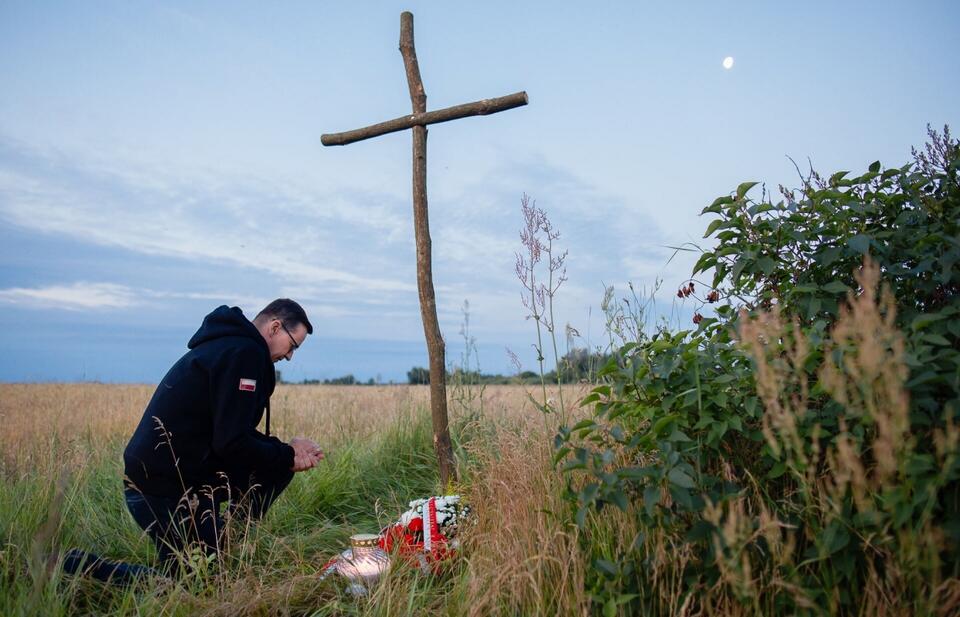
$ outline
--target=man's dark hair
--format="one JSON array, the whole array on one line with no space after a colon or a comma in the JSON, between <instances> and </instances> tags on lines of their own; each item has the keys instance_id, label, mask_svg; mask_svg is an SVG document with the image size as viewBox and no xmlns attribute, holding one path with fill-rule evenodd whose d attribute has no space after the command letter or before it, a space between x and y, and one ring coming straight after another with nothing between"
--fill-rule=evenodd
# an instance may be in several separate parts
<instances>
[{"instance_id":1,"label":"man's dark hair","mask_svg":"<svg viewBox=\"0 0 960 617\"><path fill-rule=\"evenodd\" d=\"M313 327L308 318L303 308L296 302L290 299L282 298L270 302L255 318L256 321L277 319L281 321L284 326L289 329L295 329L298 324L302 324L306 329L308 334L313 334Z\"/></svg>"}]
</instances>

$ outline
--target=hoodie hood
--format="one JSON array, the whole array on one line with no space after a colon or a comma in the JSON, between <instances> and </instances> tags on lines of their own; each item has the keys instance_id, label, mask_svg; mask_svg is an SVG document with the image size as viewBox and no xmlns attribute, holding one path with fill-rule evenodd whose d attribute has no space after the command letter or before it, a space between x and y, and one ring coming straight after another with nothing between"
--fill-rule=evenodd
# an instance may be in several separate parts
<instances>
[{"instance_id":1,"label":"hoodie hood","mask_svg":"<svg viewBox=\"0 0 960 617\"><path fill-rule=\"evenodd\" d=\"M269 351L266 342L255 326L243 314L240 308L222 305L206 316L197 332L193 335L188 343L188 348L193 349L201 344L217 339L227 337L241 337L253 339L262 347L269 357Z\"/></svg>"}]
</instances>

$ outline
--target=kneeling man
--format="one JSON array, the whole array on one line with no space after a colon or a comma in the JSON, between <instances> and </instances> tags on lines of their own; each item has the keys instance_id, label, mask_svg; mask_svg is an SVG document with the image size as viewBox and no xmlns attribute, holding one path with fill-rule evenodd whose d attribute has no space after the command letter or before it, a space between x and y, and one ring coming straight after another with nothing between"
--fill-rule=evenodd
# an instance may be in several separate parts
<instances>
[{"instance_id":1,"label":"kneeling man","mask_svg":"<svg viewBox=\"0 0 960 617\"><path fill-rule=\"evenodd\" d=\"M275 384L274 362L290 358L314 330L300 304L288 299L277 299L262 310L251 323L238 308L222 306L210 313L188 343L189 351L175 363L158 386L124 452L126 504L138 524L148 532L157 546L162 563L168 568L175 565L177 551L197 541L208 555L219 551L222 528L221 505L228 502L232 514L260 519L290 481L294 473L312 468L324 455L315 442L298 436L287 443L270 435L270 400ZM266 413L265 434L256 429Z\"/></svg>"}]
</instances>

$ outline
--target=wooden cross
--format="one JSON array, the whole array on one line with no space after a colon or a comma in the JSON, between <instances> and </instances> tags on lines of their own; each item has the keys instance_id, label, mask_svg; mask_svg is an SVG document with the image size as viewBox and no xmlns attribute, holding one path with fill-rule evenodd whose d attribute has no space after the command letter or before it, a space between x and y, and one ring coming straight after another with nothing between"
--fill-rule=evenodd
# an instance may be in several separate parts
<instances>
[{"instance_id":1,"label":"wooden cross","mask_svg":"<svg viewBox=\"0 0 960 617\"><path fill-rule=\"evenodd\" d=\"M445 489L451 481L456 481L456 471L449 433L445 383L445 348L437 317L435 295L432 276L431 241L429 231L426 184L426 125L477 115L487 115L528 104L528 97L524 91L498 98L486 99L430 112L426 112L426 96L421 78L414 45L413 14L404 11L401 15L401 29L399 47L403 58L413 110L412 114L362 128L340 133L322 135L321 141L324 146L344 145L400 130L413 128L413 202L419 299L429 357L431 408L435 448L439 466L441 485Z\"/></svg>"}]
</instances>

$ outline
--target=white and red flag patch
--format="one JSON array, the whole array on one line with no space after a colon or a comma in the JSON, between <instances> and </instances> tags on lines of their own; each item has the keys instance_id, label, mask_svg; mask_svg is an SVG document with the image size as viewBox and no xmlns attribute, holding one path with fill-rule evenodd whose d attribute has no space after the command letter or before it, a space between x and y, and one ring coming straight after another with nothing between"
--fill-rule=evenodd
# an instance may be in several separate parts
<instances>
[{"instance_id":1,"label":"white and red flag patch","mask_svg":"<svg viewBox=\"0 0 960 617\"><path fill-rule=\"evenodd\" d=\"M241 378L239 384L239 390L244 391L250 391L252 392L256 390L256 380L252 379Z\"/></svg>"}]
</instances>

